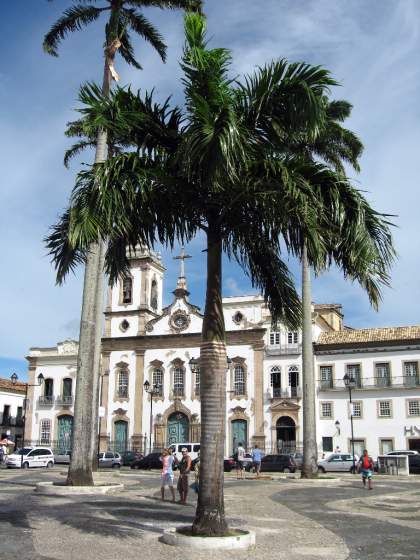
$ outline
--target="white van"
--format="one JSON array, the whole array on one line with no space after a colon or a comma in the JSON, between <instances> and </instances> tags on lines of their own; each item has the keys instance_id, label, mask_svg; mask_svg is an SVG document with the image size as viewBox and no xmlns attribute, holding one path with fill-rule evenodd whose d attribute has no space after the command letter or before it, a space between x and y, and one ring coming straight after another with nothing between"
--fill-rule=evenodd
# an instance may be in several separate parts
<instances>
[{"instance_id":1,"label":"white van","mask_svg":"<svg viewBox=\"0 0 420 560\"><path fill-rule=\"evenodd\" d=\"M173 449L173 452L179 461L182 459L182 449L185 448L187 449L188 453L192 460L196 459L198 457L198 453L200 449L200 443L193 443L190 442L186 443L181 443L171 444L169 447Z\"/></svg>"},{"instance_id":2,"label":"white van","mask_svg":"<svg viewBox=\"0 0 420 560\"><path fill-rule=\"evenodd\" d=\"M6 465L9 468L14 468L45 467L50 468L54 466L54 456L52 451L50 448L40 447L26 447L16 451L16 452L7 456Z\"/></svg>"}]
</instances>

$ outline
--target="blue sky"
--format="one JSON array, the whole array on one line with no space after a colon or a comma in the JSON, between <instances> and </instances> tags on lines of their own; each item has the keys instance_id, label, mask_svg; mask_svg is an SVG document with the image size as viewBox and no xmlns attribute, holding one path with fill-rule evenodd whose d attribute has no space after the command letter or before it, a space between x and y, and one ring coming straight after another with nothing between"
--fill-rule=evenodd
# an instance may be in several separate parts
<instances>
[{"instance_id":1,"label":"blue sky","mask_svg":"<svg viewBox=\"0 0 420 560\"><path fill-rule=\"evenodd\" d=\"M347 324L358 327L418 324L420 311L418 219L419 205L417 165L420 135L419 117L420 77L420 3L416 0L212 0L207 2L208 26L213 45L232 48L234 73L240 75L271 59L283 57L328 67L342 86L333 90L333 97L347 99L355 106L349 125L362 139L365 145L361 174L354 178L378 210L396 215L395 241L399 256L392 273L392 289L384 290L384 301L378 313L371 310L367 298L358 287L342 280L338 271L330 271L314 281L314 300L320 302L339 302L343 304ZM68 170L63 167L62 156L68 143L63 134L66 122L74 118L79 84L88 80L100 81L102 66L103 20L68 38L62 45L58 59L47 56L41 49L43 35L66 7L71 5L70 0L16 0L3 6L0 77L1 166L0 209L0 237L3 273L1 277L0 377L7 377L15 370L24 377L26 369L25 357L31 346L47 346L69 337L77 337L80 310L82 273L70 278L64 287L56 287L54 273L41 241L64 206L81 163L92 161L87 153ZM155 88L161 99L172 93L176 102L182 103L178 63L183 41L182 14L151 9L145 12L160 29L168 45L168 61L165 66L150 48L139 40L135 41L136 53L144 68L142 72L128 68L119 60L117 66L123 84L132 83L134 88ZM203 304L205 268L203 239L198 238L187 249L195 257L186 263L192 302ZM224 272L224 296L251 293L250 284L237 266L226 262ZM165 290L167 303L176 280L177 266L167 251L162 251L167 271ZM291 261L291 267L299 284L298 267Z\"/></svg>"}]
</instances>

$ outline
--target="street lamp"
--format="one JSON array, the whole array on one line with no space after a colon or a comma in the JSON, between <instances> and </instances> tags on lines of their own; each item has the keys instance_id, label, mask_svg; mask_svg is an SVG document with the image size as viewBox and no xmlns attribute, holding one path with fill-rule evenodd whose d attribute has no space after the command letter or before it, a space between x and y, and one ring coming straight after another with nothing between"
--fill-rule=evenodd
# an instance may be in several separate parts
<instances>
[{"instance_id":1,"label":"street lamp","mask_svg":"<svg viewBox=\"0 0 420 560\"><path fill-rule=\"evenodd\" d=\"M193 357L189 360L189 365L192 372L193 373L197 373L197 372L199 368L199 363L197 359ZM227 365L227 369L229 369L232 363L232 360L228 355L226 359Z\"/></svg>"},{"instance_id":2,"label":"street lamp","mask_svg":"<svg viewBox=\"0 0 420 560\"><path fill-rule=\"evenodd\" d=\"M30 384L26 383L25 396L24 403L23 428L22 445L22 449L24 448L25 440L26 416L27 401L27 397L28 387L32 387L41 386L44 381L44 377L41 372L37 377L37 384ZM14 386L17 384L18 378L17 374L13 373L11 376L11 381ZM23 452L21 455L21 469L23 464Z\"/></svg>"},{"instance_id":3,"label":"street lamp","mask_svg":"<svg viewBox=\"0 0 420 560\"><path fill-rule=\"evenodd\" d=\"M352 395L351 391L356 387L356 381L354 377L350 374L346 373L343 378L344 384L348 388L349 392L350 411L351 431L352 458L353 466L353 474L355 474L355 465L354 446L354 442L353 419L353 412Z\"/></svg>"},{"instance_id":4,"label":"street lamp","mask_svg":"<svg viewBox=\"0 0 420 560\"><path fill-rule=\"evenodd\" d=\"M152 409L153 405L153 397L160 394L161 390L161 386L156 384L151 387L149 382L150 381L146 380L143 385L145 392L150 395L150 421L149 444L149 453L153 452L152 451L152 439L153 417L153 413Z\"/></svg>"}]
</instances>

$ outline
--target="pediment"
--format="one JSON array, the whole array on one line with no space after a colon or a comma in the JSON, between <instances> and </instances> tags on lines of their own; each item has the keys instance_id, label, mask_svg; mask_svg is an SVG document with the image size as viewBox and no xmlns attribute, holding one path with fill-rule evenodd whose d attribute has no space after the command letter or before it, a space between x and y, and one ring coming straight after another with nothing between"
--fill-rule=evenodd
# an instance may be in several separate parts
<instances>
[{"instance_id":1,"label":"pediment","mask_svg":"<svg viewBox=\"0 0 420 560\"><path fill-rule=\"evenodd\" d=\"M301 407L295 403L291 402L288 400L280 400L276 402L275 402L270 406L270 410L273 411L298 411Z\"/></svg>"}]
</instances>

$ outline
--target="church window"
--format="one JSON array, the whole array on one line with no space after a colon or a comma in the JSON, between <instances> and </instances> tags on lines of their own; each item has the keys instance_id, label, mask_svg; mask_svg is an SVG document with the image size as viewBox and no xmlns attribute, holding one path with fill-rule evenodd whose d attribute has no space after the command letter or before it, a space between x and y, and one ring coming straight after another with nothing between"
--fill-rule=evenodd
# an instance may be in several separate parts
<instances>
[{"instance_id":1,"label":"church window","mask_svg":"<svg viewBox=\"0 0 420 560\"><path fill-rule=\"evenodd\" d=\"M130 326L130 324L125 318L120 324L120 329L122 332L126 332Z\"/></svg>"},{"instance_id":2,"label":"church window","mask_svg":"<svg viewBox=\"0 0 420 560\"><path fill-rule=\"evenodd\" d=\"M298 342L298 332L296 331L292 331L294 332L288 332L287 337L288 344L297 344Z\"/></svg>"},{"instance_id":3,"label":"church window","mask_svg":"<svg viewBox=\"0 0 420 560\"><path fill-rule=\"evenodd\" d=\"M240 364L236 364L234 368L234 395L237 396L242 396L246 394L245 389L245 371L242 365Z\"/></svg>"},{"instance_id":4,"label":"church window","mask_svg":"<svg viewBox=\"0 0 420 560\"><path fill-rule=\"evenodd\" d=\"M281 397L281 370L280 366L274 366L271 368L270 375L270 382L272 389L273 393L273 397Z\"/></svg>"},{"instance_id":5,"label":"church window","mask_svg":"<svg viewBox=\"0 0 420 560\"><path fill-rule=\"evenodd\" d=\"M158 286L157 282L154 278L152 281L151 288L151 295L150 304L152 308L156 311L158 307Z\"/></svg>"},{"instance_id":6,"label":"church window","mask_svg":"<svg viewBox=\"0 0 420 560\"><path fill-rule=\"evenodd\" d=\"M280 345L280 332L278 331L271 331L270 334L270 346L276 346Z\"/></svg>"},{"instance_id":7,"label":"church window","mask_svg":"<svg viewBox=\"0 0 420 560\"><path fill-rule=\"evenodd\" d=\"M289 388L291 397L297 397L298 395L299 379L299 368L296 366L290 366L288 369L288 374Z\"/></svg>"},{"instance_id":8,"label":"church window","mask_svg":"<svg viewBox=\"0 0 420 560\"><path fill-rule=\"evenodd\" d=\"M184 369L181 367L175 367L173 371L173 393L175 397L180 397L184 396Z\"/></svg>"},{"instance_id":9,"label":"church window","mask_svg":"<svg viewBox=\"0 0 420 560\"><path fill-rule=\"evenodd\" d=\"M152 381L153 387L155 388L157 396L163 396L163 370L160 368L156 368L153 370L152 377Z\"/></svg>"},{"instance_id":10,"label":"church window","mask_svg":"<svg viewBox=\"0 0 420 560\"><path fill-rule=\"evenodd\" d=\"M119 374L118 372L118 377L117 396L120 398L128 398L128 373L127 369L120 369Z\"/></svg>"},{"instance_id":11,"label":"church window","mask_svg":"<svg viewBox=\"0 0 420 560\"><path fill-rule=\"evenodd\" d=\"M244 318L243 314L239 311L237 311L234 315L232 319L233 319L234 323L239 324Z\"/></svg>"},{"instance_id":12,"label":"church window","mask_svg":"<svg viewBox=\"0 0 420 560\"><path fill-rule=\"evenodd\" d=\"M40 444L43 445L49 445L51 440L51 420L49 419L42 419L40 425Z\"/></svg>"},{"instance_id":13,"label":"church window","mask_svg":"<svg viewBox=\"0 0 420 560\"><path fill-rule=\"evenodd\" d=\"M122 289L123 294L122 295L122 299L124 304L127 304L132 303L132 278L127 276L123 278Z\"/></svg>"}]
</instances>

